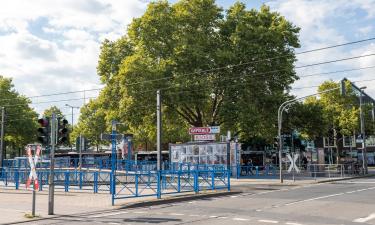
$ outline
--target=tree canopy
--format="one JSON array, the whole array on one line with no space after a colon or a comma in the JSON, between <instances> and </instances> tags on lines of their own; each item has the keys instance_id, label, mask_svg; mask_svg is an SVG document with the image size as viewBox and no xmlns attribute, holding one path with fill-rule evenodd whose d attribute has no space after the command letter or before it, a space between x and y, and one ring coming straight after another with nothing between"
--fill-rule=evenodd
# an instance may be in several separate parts
<instances>
[{"instance_id":1,"label":"tree canopy","mask_svg":"<svg viewBox=\"0 0 375 225\"><path fill-rule=\"evenodd\" d=\"M0 107L5 107L5 112L4 137L5 145L14 149L18 148L22 150L24 146L29 143L34 143L36 140L37 118L37 114L32 108L28 107L31 102L28 98L19 94L14 88L11 78L6 78L0 75Z\"/></svg>"},{"instance_id":2,"label":"tree canopy","mask_svg":"<svg viewBox=\"0 0 375 225\"><path fill-rule=\"evenodd\" d=\"M109 124L110 119L116 119L127 124L122 129L138 134L143 141L154 143L155 133L156 90L161 90L163 107L163 120L164 142L190 140L186 130L190 126L220 125L223 131L230 130L244 138L263 136L271 138L276 134L275 122L277 118L277 106L287 98L290 86L297 78L292 66L295 61L294 48L299 47L298 35L299 29L278 13L271 11L269 7L263 5L259 11L254 9L247 10L244 3L236 3L225 11L212 0L181 0L172 5L166 1L159 1L150 3L145 13L139 18L134 19L127 29L127 33L116 41L105 40L102 45L97 69L101 80L106 86L95 101L104 110L103 119Z\"/></svg>"}]
</instances>

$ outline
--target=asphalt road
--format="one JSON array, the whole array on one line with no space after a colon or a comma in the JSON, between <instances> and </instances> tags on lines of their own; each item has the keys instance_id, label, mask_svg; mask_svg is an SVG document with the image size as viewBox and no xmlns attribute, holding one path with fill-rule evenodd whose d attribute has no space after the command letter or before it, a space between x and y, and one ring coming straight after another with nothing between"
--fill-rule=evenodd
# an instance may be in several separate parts
<instances>
[{"instance_id":1,"label":"asphalt road","mask_svg":"<svg viewBox=\"0 0 375 225\"><path fill-rule=\"evenodd\" d=\"M197 224L202 225L213 224L217 225L226 224L234 225L239 224L263 225L272 224L295 225L316 225L323 224L327 225L356 224L375 224L375 178L368 178L301 186L270 186L256 189L251 185L246 185L239 188L242 192L224 196L173 203L155 206L107 211L69 216L63 216L22 224L106 224L110 225L125 224L139 225L144 224Z\"/></svg>"}]
</instances>

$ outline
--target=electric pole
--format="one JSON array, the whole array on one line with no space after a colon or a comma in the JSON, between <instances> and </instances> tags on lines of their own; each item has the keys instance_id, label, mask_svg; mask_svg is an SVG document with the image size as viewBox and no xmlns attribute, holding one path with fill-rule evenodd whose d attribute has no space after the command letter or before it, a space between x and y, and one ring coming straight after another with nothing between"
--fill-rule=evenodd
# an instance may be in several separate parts
<instances>
[{"instance_id":1,"label":"electric pole","mask_svg":"<svg viewBox=\"0 0 375 225\"><path fill-rule=\"evenodd\" d=\"M161 169L162 149L161 145L162 131L161 116L162 118L161 107L161 101L160 90L157 90L157 170L160 171Z\"/></svg>"},{"instance_id":2,"label":"electric pole","mask_svg":"<svg viewBox=\"0 0 375 225\"><path fill-rule=\"evenodd\" d=\"M5 107L2 107L1 110L2 110L1 115L1 129L0 140L1 138L0 143L0 168L2 168L3 164L3 152L4 136L4 131L5 115Z\"/></svg>"},{"instance_id":3,"label":"electric pole","mask_svg":"<svg viewBox=\"0 0 375 225\"><path fill-rule=\"evenodd\" d=\"M57 121L55 113L52 114L51 125L51 141L50 164L49 186L48 199L48 215L53 215L54 213L54 156L56 140L57 132L57 125L56 123Z\"/></svg>"}]
</instances>

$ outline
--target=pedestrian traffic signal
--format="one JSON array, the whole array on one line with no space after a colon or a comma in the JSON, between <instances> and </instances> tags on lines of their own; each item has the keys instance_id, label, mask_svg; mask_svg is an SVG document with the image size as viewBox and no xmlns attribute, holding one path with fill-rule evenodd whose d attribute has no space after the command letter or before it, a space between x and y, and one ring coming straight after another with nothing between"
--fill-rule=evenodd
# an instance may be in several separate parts
<instances>
[{"instance_id":1,"label":"pedestrian traffic signal","mask_svg":"<svg viewBox=\"0 0 375 225\"><path fill-rule=\"evenodd\" d=\"M49 145L50 143L50 136L51 132L49 124L49 118L40 118L42 119L38 119L38 124L39 122L40 126L37 130L38 136L37 134L37 138L38 142L42 144L43 145Z\"/></svg>"},{"instance_id":2,"label":"pedestrian traffic signal","mask_svg":"<svg viewBox=\"0 0 375 225\"><path fill-rule=\"evenodd\" d=\"M68 127L68 122L67 120L62 118L58 118L57 125L58 125L57 132L57 144L59 145L63 144L67 144L68 142L68 132L69 134Z\"/></svg>"}]
</instances>

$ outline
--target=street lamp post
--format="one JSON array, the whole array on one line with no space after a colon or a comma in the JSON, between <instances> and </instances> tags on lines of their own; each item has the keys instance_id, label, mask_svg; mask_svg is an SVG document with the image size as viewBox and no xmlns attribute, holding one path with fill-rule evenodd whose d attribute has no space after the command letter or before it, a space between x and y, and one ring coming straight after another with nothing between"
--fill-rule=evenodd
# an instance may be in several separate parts
<instances>
[{"instance_id":1,"label":"street lamp post","mask_svg":"<svg viewBox=\"0 0 375 225\"><path fill-rule=\"evenodd\" d=\"M367 174L367 164L366 147L366 140L365 129L365 125L363 111L362 107L363 105L363 90L367 88L364 86L362 87L360 87L360 124L361 128L362 146L362 162L363 174Z\"/></svg>"},{"instance_id":2,"label":"street lamp post","mask_svg":"<svg viewBox=\"0 0 375 225\"><path fill-rule=\"evenodd\" d=\"M74 123L74 108L79 109L79 107L72 106L68 104L65 104L65 106L70 107L72 111L71 117L72 115L71 120L71 124L72 126L71 131L73 131ZM72 150L72 144L70 144L71 146L71 152Z\"/></svg>"},{"instance_id":3,"label":"street lamp post","mask_svg":"<svg viewBox=\"0 0 375 225\"><path fill-rule=\"evenodd\" d=\"M337 87L339 88L335 88L329 89L324 91L309 95L294 99L289 100L282 103L279 108L278 111L278 126L279 150L279 172L280 182L283 183L282 158L282 144L283 144L281 132L282 132L282 119L283 111L290 105L300 100L310 97L325 93L340 89L344 88L342 87Z\"/></svg>"}]
</instances>

